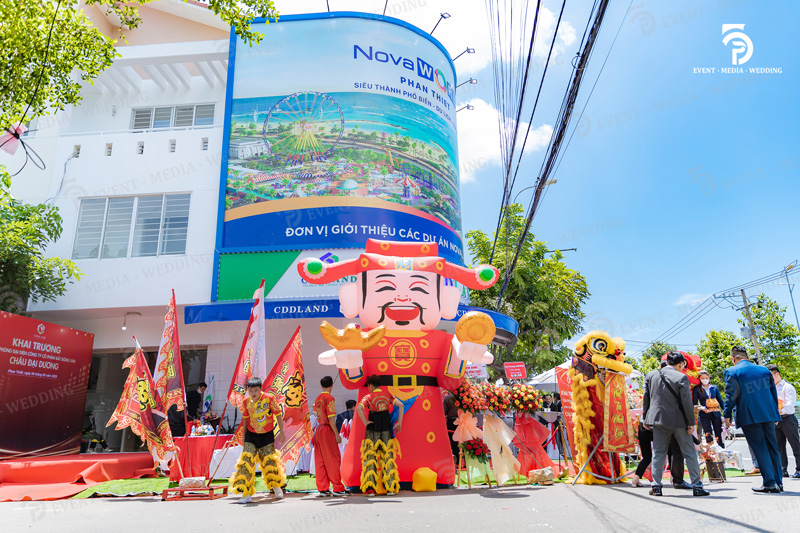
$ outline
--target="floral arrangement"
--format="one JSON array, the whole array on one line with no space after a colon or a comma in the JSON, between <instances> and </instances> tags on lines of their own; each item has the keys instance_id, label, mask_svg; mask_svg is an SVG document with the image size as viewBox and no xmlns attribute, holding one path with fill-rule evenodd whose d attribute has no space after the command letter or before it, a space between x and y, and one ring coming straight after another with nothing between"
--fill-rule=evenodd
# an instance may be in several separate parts
<instances>
[{"instance_id":1,"label":"floral arrangement","mask_svg":"<svg viewBox=\"0 0 800 533\"><path fill-rule=\"evenodd\" d=\"M519 412L532 413L542 409L542 400L540 392L532 386L524 384L515 384L510 387L499 387L489 383L473 384L468 378L464 378L460 386L453 392L456 398L455 406L463 411L473 413L486 410L492 410L502 416L513 410Z\"/></svg>"},{"instance_id":2,"label":"floral arrangement","mask_svg":"<svg viewBox=\"0 0 800 533\"><path fill-rule=\"evenodd\" d=\"M476 459L482 463L487 463L490 453L488 446L480 439L474 439L459 445L467 457Z\"/></svg>"},{"instance_id":3,"label":"floral arrangement","mask_svg":"<svg viewBox=\"0 0 800 533\"><path fill-rule=\"evenodd\" d=\"M457 389L453 391L455 398L455 406L459 409L465 412L474 413L485 410L489 408L480 388L474 384L467 378L463 378L462 382Z\"/></svg>"},{"instance_id":4,"label":"floral arrangement","mask_svg":"<svg viewBox=\"0 0 800 533\"><path fill-rule=\"evenodd\" d=\"M530 385L520 384L514 384L510 390L509 399L514 410L518 412L531 414L542 409L542 399L539 391Z\"/></svg>"},{"instance_id":5,"label":"floral arrangement","mask_svg":"<svg viewBox=\"0 0 800 533\"><path fill-rule=\"evenodd\" d=\"M494 385L487 383L483 383L477 386L483 395L489 409L493 410L499 415L504 415L512 406L511 393L509 389L505 387L495 387Z\"/></svg>"},{"instance_id":6,"label":"floral arrangement","mask_svg":"<svg viewBox=\"0 0 800 533\"><path fill-rule=\"evenodd\" d=\"M643 391L640 389L634 389L633 387L629 387L627 393L628 402L631 409L637 409L642 407L643 399Z\"/></svg>"}]
</instances>

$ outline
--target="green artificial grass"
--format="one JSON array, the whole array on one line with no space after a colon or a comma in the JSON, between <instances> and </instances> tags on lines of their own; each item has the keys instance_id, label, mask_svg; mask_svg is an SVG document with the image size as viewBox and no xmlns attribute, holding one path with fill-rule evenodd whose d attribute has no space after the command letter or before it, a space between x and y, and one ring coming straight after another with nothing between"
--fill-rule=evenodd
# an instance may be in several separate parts
<instances>
[{"instance_id":1,"label":"green artificial grass","mask_svg":"<svg viewBox=\"0 0 800 533\"><path fill-rule=\"evenodd\" d=\"M120 496L160 494L164 489L178 487L178 482L170 482L168 477L161 477L157 478L125 479L108 481L87 489L74 496L73 499L84 499L99 495L113 495ZM287 478L287 485L286 490L292 492L316 492L316 485L315 478L309 474L301 474L296 476ZM267 490L259 474L257 475L255 486L256 492L263 492ZM218 478L213 480L212 485L228 485L228 478Z\"/></svg>"}]
</instances>

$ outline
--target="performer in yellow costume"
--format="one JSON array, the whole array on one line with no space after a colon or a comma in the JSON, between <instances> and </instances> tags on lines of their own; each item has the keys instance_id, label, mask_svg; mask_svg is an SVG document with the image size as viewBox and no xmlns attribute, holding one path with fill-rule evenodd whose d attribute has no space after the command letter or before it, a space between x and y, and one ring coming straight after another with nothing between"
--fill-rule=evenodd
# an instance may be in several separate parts
<instances>
[{"instance_id":1,"label":"performer in yellow costume","mask_svg":"<svg viewBox=\"0 0 800 533\"><path fill-rule=\"evenodd\" d=\"M280 446L284 433L283 421L280 408L274 396L262 391L262 379L252 377L247 383L248 396L243 403L241 410L243 415L243 451L236 465L236 470L231 478L232 491L243 495L238 503L251 503L251 497L255 492L255 474L256 464L260 463L263 478L268 490L272 490L278 499L283 498L282 487L287 481L280 465L280 460L275 448L276 443ZM275 418L279 427L279 434L274 434Z\"/></svg>"}]
</instances>

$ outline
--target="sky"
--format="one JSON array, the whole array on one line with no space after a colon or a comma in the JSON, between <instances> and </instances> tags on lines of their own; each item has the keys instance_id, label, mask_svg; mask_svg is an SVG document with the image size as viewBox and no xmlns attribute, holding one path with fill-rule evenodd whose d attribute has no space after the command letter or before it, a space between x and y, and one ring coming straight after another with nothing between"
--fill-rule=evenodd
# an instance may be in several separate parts
<instances>
[{"instance_id":1,"label":"sky","mask_svg":"<svg viewBox=\"0 0 800 533\"><path fill-rule=\"evenodd\" d=\"M667 331L708 295L777 272L800 256L800 246L793 211L800 197L800 107L798 96L800 62L791 43L800 15L800 4L790 0L679 0L664 2L611 2L578 96L570 143L562 151L562 160L531 228L537 237L555 248L577 248L577 252L565 252L565 262L585 275L592 296L584 307L586 329L603 329L628 341L628 354ZM434 34L454 57L469 46L477 51L456 59L459 83L473 76L479 82L459 89L458 108L469 102L475 108L458 113L458 125L464 230L493 231L501 201L502 175L488 17L482 0L389 0L387 14L430 31L443 11L452 15L438 25ZM526 204L533 190L519 192L534 184L572 69L571 64L587 22L592 1L568 1L514 192ZM740 314L722 301L719 307L667 341L690 351L709 329L738 330ZM545 1L534 53L531 94L535 94L561 2ZM723 43L723 26L744 23L743 33L752 41L752 56L741 66L745 73L722 72L720 68L733 68L732 51L737 42ZM281 15L325 10L325 1L276 0ZM384 1L329 1L332 10L383 11ZM788 307L787 320L794 321L787 285L772 283L762 288L767 295ZM781 74L748 73L750 68L781 68ZM522 114L530 119L531 99ZM800 283L800 268L790 280ZM715 72L694 72L704 67Z\"/></svg>"}]
</instances>

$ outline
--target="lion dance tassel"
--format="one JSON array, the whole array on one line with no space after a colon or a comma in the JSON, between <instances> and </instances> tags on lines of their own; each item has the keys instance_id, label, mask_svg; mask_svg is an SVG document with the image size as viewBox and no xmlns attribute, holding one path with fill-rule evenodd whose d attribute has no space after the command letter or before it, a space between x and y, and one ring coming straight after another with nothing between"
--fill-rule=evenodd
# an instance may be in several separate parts
<instances>
[{"instance_id":1,"label":"lion dance tassel","mask_svg":"<svg viewBox=\"0 0 800 533\"><path fill-rule=\"evenodd\" d=\"M361 449L362 469L360 481L361 492L373 491L377 493L396 493L400 490L398 469L396 460L400 453L400 448L398 440L392 437L387 443L380 439L374 441L370 439L363 439Z\"/></svg>"},{"instance_id":2,"label":"lion dance tassel","mask_svg":"<svg viewBox=\"0 0 800 533\"><path fill-rule=\"evenodd\" d=\"M236 469L231 478L230 484L232 492L242 494L242 496L252 496L255 492L255 472L256 464L260 464L262 471L262 478L268 490L281 487L286 484L286 477L280 465L279 458L272 443L257 450L252 443L244 443L244 450L236 464Z\"/></svg>"}]
</instances>

